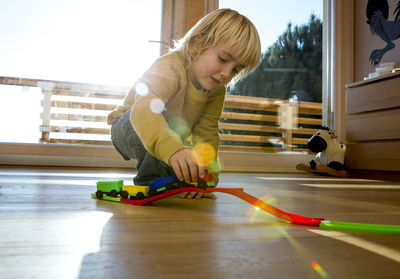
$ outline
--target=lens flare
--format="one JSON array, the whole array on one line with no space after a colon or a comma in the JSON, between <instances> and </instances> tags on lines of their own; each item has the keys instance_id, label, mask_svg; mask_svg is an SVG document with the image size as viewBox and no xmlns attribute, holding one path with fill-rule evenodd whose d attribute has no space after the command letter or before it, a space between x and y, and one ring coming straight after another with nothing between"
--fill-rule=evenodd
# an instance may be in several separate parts
<instances>
[{"instance_id":1,"label":"lens flare","mask_svg":"<svg viewBox=\"0 0 400 279\"><path fill-rule=\"evenodd\" d=\"M210 166L209 168L211 172L219 173L222 168L222 167L221 163L217 160L215 160Z\"/></svg>"},{"instance_id":2,"label":"lens flare","mask_svg":"<svg viewBox=\"0 0 400 279\"><path fill-rule=\"evenodd\" d=\"M266 194L262 196L259 199L265 202L270 204L274 204L276 202L276 198L275 197L270 195L271 194Z\"/></svg>"},{"instance_id":3,"label":"lens flare","mask_svg":"<svg viewBox=\"0 0 400 279\"><path fill-rule=\"evenodd\" d=\"M179 136L184 137L190 134L190 129L186 121L180 117L171 117L168 121L168 123L171 129L176 132Z\"/></svg>"},{"instance_id":4,"label":"lens flare","mask_svg":"<svg viewBox=\"0 0 400 279\"><path fill-rule=\"evenodd\" d=\"M148 86L144 83L142 82L138 82L135 86L135 91L138 95L142 96L146 96L149 92Z\"/></svg>"},{"instance_id":5,"label":"lens flare","mask_svg":"<svg viewBox=\"0 0 400 279\"><path fill-rule=\"evenodd\" d=\"M205 168L206 167L210 167L213 162L215 161L216 157L216 152L212 146L210 144L206 143L199 143L195 145L193 149L200 155L203 160Z\"/></svg>"},{"instance_id":6,"label":"lens flare","mask_svg":"<svg viewBox=\"0 0 400 279\"><path fill-rule=\"evenodd\" d=\"M265 239L269 242L275 242L285 238L285 232L283 227L282 229L282 223L274 219L270 219L270 216L266 215L264 211L257 206L250 206L246 213L247 219L250 224L254 224L268 222L268 226L264 227L263 232ZM264 195L263 197L272 201L276 199L268 195Z\"/></svg>"},{"instance_id":7,"label":"lens flare","mask_svg":"<svg viewBox=\"0 0 400 279\"><path fill-rule=\"evenodd\" d=\"M329 277L327 273L317 262L313 261L311 262L311 266L323 279L324 277L324 279Z\"/></svg>"},{"instance_id":8,"label":"lens flare","mask_svg":"<svg viewBox=\"0 0 400 279\"><path fill-rule=\"evenodd\" d=\"M247 210L246 215L248 218L250 223L252 223L257 217L258 216L264 215L264 211L263 211L257 206L252 206ZM268 194L261 196L259 199L264 201L270 204L274 203L276 201L275 197L272 196Z\"/></svg>"},{"instance_id":9,"label":"lens flare","mask_svg":"<svg viewBox=\"0 0 400 279\"><path fill-rule=\"evenodd\" d=\"M163 112L165 108L165 104L162 100L158 98L155 98L151 100L150 104L150 108L152 112L159 114Z\"/></svg>"}]
</instances>

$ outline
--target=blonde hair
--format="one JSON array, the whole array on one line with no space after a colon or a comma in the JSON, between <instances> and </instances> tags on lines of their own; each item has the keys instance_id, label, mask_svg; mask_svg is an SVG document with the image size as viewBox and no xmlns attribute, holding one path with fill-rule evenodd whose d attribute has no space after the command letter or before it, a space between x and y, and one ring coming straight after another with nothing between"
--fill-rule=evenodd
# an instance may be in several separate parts
<instances>
[{"instance_id":1,"label":"blonde hair","mask_svg":"<svg viewBox=\"0 0 400 279\"><path fill-rule=\"evenodd\" d=\"M261 46L258 33L252 22L246 17L231 9L220 9L210 13L197 22L177 44L175 50L178 50L187 58L189 66L206 50L221 44L225 44L229 47L238 51L235 55L241 64L246 67L235 77L235 81L244 77L250 73L252 69L256 67L260 60L261 52Z\"/></svg>"}]
</instances>

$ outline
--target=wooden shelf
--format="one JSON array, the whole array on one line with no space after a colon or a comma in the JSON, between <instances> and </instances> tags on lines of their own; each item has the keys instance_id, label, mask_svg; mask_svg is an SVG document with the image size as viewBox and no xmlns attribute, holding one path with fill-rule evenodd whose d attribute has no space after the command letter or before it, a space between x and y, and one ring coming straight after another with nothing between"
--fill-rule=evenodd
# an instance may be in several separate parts
<instances>
[{"instance_id":1,"label":"wooden shelf","mask_svg":"<svg viewBox=\"0 0 400 279\"><path fill-rule=\"evenodd\" d=\"M347 145L346 160L346 167L350 169L394 171L400 171L400 74L396 73L381 77L346 85L346 141Z\"/></svg>"}]
</instances>

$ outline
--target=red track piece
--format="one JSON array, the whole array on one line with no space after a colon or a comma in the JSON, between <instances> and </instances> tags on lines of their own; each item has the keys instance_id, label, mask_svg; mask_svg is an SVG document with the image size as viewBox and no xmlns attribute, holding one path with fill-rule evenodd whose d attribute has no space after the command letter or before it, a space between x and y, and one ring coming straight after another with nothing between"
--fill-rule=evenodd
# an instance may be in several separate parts
<instances>
[{"instance_id":1,"label":"red track piece","mask_svg":"<svg viewBox=\"0 0 400 279\"><path fill-rule=\"evenodd\" d=\"M141 200L119 199L123 202L132 204L137 205L150 205L154 201L183 192L200 192L204 193L211 192L218 192L230 194L235 196L241 199L278 218L294 224L313 226L318 227L323 218L311 218L307 217L286 212L279 209L255 197L244 192L242 188L208 188L204 190L196 187L185 187L176 189L151 197Z\"/></svg>"},{"instance_id":2,"label":"red track piece","mask_svg":"<svg viewBox=\"0 0 400 279\"><path fill-rule=\"evenodd\" d=\"M183 187L185 188L180 188L172 190L141 200L134 200L121 198L120 201L123 202L132 204L137 205L151 205L153 201L156 201L179 193L186 192L200 192L204 193L207 191L196 187Z\"/></svg>"}]
</instances>

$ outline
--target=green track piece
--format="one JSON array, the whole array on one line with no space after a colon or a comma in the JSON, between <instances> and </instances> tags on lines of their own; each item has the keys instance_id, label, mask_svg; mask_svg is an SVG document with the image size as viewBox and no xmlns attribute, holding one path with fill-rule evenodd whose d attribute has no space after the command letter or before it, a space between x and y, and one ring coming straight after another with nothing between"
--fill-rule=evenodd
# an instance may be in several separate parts
<instances>
[{"instance_id":1,"label":"green track piece","mask_svg":"<svg viewBox=\"0 0 400 279\"><path fill-rule=\"evenodd\" d=\"M339 230L357 231L366 232L383 233L396 234L400 234L400 225L387 225L373 224L353 223L347 222L327 221L321 221L319 227L324 229Z\"/></svg>"},{"instance_id":2,"label":"green track piece","mask_svg":"<svg viewBox=\"0 0 400 279\"><path fill-rule=\"evenodd\" d=\"M105 196L107 195L103 196L103 198L99 200L105 200L109 201L120 202L120 197L114 197L116 198L108 196ZM93 198L97 199L96 195L94 192L92 195Z\"/></svg>"}]
</instances>

